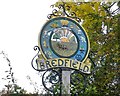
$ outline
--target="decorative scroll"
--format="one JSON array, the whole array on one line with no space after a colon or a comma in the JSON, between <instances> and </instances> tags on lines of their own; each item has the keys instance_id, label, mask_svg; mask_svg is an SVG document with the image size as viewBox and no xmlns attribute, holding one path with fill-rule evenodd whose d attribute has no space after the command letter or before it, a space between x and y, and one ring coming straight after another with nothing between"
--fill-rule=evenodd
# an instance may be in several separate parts
<instances>
[{"instance_id":1,"label":"decorative scroll","mask_svg":"<svg viewBox=\"0 0 120 96\"><path fill-rule=\"evenodd\" d=\"M57 91L57 89L60 90L60 88L61 86L60 86L60 81L62 81L60 80L60 73L57 71L56 70L49 70L44 73L42 77L42 82L44 87L44 86L48 91L53 92ZM56 88L58 88L56 89ZM56 90L55 89L56 89Z\"/></svg>"},{"instance_id":2,"label":"decorative scroll","mask_svg":"<svg viewBox=\"0 0 120 96\"><path fill-rule=\"evenodd\" d=\"M36 64L37 66L36 61L37 60L39 53L40 55L40 50L39 46L35 46L34 49L36 52L37 50L37 53L34 57L31 62L32 67L37 71L40 71L36 69L38 68L37 67Z\"/></svg>"},{"instance_id":3,"label":"decorative scroll","mask_svg":"<svg viewBox=\"0 0 120 96\"><path fill-rule=\"evenodd\" d=\"M52 14L50 14L46 17L49 19L53 18L54 17L60 17L64 16L75 19L77 22L81 22L81 19L77 17L75 12L68 13L67 11L69 11L71 7L65 4L67 3L63 2L63 4L59 4L58 6L59 10L55 9L52 11Z\"/></svg>"},{"instance_id":4,"label":"decorative scroll","mask_svg":"<svg viewBox=\"0 0 120 96\"><path fill-rule=\"evenodd\" d=\"M55 91L62 90L60 89L62 85L61 84L61 68L69 68L73 71L71 71L71 75L70 77L71 83L73 86L77 86L77 85L81 84L81 89L80 87L79 91L84 91L86 87L87 83L92 82L93 82L93 75L96 68L96 65L90 56L89 54L88 58L88 62L87 60L86 63L88 67L88 68L82 68L86 70L91 69L91 68L89 68L89 63L91 67L92 66L92 72L89 71L91 70L84 72L86 71L83 71L79 70L80 66L79 67L77 62L75 65L74 60L71 60L71 61L67 58L63 58L55 59L45 60L41 54L40 56L41 52L40 54L40 49L37 45L36 47L35 45L34 50L38 52L37 53L32 60L32 62L31 63L33 68L37 71L45 71L45 72L42 77L42 82L44 87L49 91L54 93ZM47 67L45 67L47 62L48 69ZM91 74L89 78L88 76L89 75L86 75L89 74ZM80 65L82 63L78 61ZM76 89L76 92L77 93L80 93L78 92L77 91ZM88 82L86 81L88 78ZM58 88L58 90L55 89ZM44 63L45 65L43 65Z\"/></svg>"}]
</instances>

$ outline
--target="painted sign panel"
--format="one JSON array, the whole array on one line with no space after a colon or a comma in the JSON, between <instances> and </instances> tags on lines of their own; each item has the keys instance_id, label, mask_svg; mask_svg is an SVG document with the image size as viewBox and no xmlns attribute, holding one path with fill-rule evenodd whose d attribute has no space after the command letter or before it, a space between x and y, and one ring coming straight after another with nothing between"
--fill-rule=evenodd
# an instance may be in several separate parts
<instances>
[{"instance_id":1,"label":"painted sign panel","mask_svg":"<svg viewBox=\"0 0 120 96\"><path fill-rule=\"evenodd\" d=\"M87 61L85 62L84 63L76 60L74 60L67 58L59 58L44 60L42 60L38 58L36 62L37 62L37 70L44 70L42 71L49 69L61 67L59 68L68 68L81 71L81 72L85 73L90 74L91 64L89 61L89 59L85 60Z\"/></svg>"},{"instance_id":2,"label":"painted sign panel","mask_svg":"<svg viewBox=\"0 0 120 96\"><path fill-rule=\"evenodd\" d=\"M60 58L62 58L62 59L64 62L66 57L67 58L71 60L80 62L82 62L78 64L78 66L85 61L88 55L89 51L89 41L87 35L85 31L80 25L80 24L73 20L69 18L65 17L58 17L50 20L43 26L39 36L39 43L40 49L42 54L45 59L46 60L51 61L49 60L53 59L57 62L56 60ZM80 69L78 68L77 68L75 69ZM57 67L56 65L55 67ZM66 67L65 65L64 67Z\"/></svg>"}]
</instances>

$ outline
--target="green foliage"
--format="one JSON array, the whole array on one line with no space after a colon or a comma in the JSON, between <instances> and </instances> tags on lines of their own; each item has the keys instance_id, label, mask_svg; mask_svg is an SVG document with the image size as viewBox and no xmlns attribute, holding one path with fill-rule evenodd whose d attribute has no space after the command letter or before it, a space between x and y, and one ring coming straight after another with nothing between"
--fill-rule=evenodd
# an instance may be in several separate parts
<instances>
[{"instance_id":1,"label":"green foliage","mask_svg":"<svg viewBox=\"0 0 120 96\"><path fill-rule=\"evenodd\" d=\"M92 95L93 93L93 95L97 94L97 96L119 96L120 94L119 89L120 91L120 83L119 85L120 78L119 73L120 75L120 50L119 44L120 42L120 25L120 13L119 15L117 11L120 9L119 2L97 2L81 2L77 3L73 2L66 2L66 4L65 4L67 12L70 13L75 12L77 17L79 17L82 21L82 25L86 31L88 35L90 42L90 50L93 54L91 55L93 60L97 66L98 67L99 67L96 71L93 78L93 82L86 88L85 94ZM114 9L113 6L117 3L118 7L118 9ZM57 2L55 6L57 7L63 2ZM73 93L75 89L72 89L72 91ZM80 83L78 86L81 87ZM69 6L70 6L70 8L66 7ZM88 81L89 83L89 78ZM77 88L79 87L74 87Z\"/></svg>"}]
</instances>

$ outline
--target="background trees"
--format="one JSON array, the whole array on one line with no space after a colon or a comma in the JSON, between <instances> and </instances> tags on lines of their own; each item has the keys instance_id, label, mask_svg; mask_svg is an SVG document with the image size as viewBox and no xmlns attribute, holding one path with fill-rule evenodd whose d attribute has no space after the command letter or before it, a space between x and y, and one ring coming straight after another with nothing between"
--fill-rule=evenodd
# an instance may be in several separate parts
<instances>
[{"instance_id":1,"label":"background trees","mask_svg":"<svg viewBox=\"0 0 120 96\"><path fill-rule=\"evenodd\" d=\"M70 13L75 12L77 17L81 18L82 25L85 29L88 35L90 40L91 48L90 50L91 54L90 54L93 60L97 66L98 68L95 73L94 73L91 81L90 82L88 78L88 81L90 85L86 88L86 92L85 93L89 95L92 94L97 94L97 96L107 96L105 95L112 96L119 96L120 84L120 75L119 77L120 71L120 51L119 53L120 48L119 44L120 40L120 34L119 36L120 30L120 15L118 12L120 8L120 2L83 2L79 3L71 2L66 2L66 9L68 13ZM116 9L114 9L114 5L118 6L118 8ZM54 6L59 7L57 6L61 3L59 2ZM81 86L79 83L78 88L81 88ZM69 9L67 6L68 4L70 7ZM72 91L74 94L74 89ZM6 60L10 61L7 59L6 59ZM13 73L9 74L12 75L12 74ZM77 86L73 87L76 88L76 87ZM14 79L9 79L12 80Z\"/></svg>"},{"instance_id":2,"label":"background trees","mask_svg":"<svg viewBox=\"0 0 120 96\"><path fill-rule=\"evenodd\" d=\"M96 94L100 96L111 96L109 95L115 96L119 96L120 94L119 89L120 91L120 75L119 77L120 71L120 50L119 44L120 40L120 25L120 13L119 15L120 9L120 2L65 2L66 9L68 13L68 14L72 14L74 12L78 18L79 17L81 19L81 23L84 28L86 31L89 37L90 43L90 54L93 60L97 66L97 69L95 73L93 74L92 81L88 81L90 85L86 90L85 94ZM58 2L53 6L59 8L59 4L61 4L64 2Z\"/></svg>"},{"instance_id":3,"label":"background trees","mask_svg":"<svg viewBox=\"0 0 120 96\"><path fill-rule=\"evenodd\" d=\"M29 86L29 87L33 87L34 88L33 92L28 92L30 91L26 90L19 85L16 78L15 77L12 66L11 61L7 56L7 54L6 54L2 51L1 53L0 51L0 55L2 55L2 56L5 60L6 62L7 60L8 67L9 68L4 70L6 71L2 71L6 73L2 78L0 78L1 79L2 79L0 82L1 83L3 83L4 84L4 88L3 86L2 90L0 90L0 96L31 96L35 95L33 96L38 96L38 94L44 95L43 94L47 91L41 86L43 85L39 85L36 81L35 83L29 75L26 76L26 78L28 81L30 85ZM37 75L40 77L41 77L43 73L39 73L38 71ZM5 84L3 82L1 81L5 81ZM1 74L3 74L2 72ZM38 87L39 86L41 87Z\"/></svg>"},{"instance_id":4,"label":"background trees","mask_svg":"<svg viewBox=\"0 0 120 96\"><path fill-rule=\"evenodd\" d=\"M6 77L5 75L2 79L6 81L5 88L5 90L3 87L2 94L25 94L27 91L22 88L17 84L17 80L15 79L13 70L12 69L11 63L9 59L6 54L2 51L0 54L4 55L3 56L3 58L5 58L8 64L9 68L9 69L5 71L6 75Z\"/></svg>"}]
</instances>

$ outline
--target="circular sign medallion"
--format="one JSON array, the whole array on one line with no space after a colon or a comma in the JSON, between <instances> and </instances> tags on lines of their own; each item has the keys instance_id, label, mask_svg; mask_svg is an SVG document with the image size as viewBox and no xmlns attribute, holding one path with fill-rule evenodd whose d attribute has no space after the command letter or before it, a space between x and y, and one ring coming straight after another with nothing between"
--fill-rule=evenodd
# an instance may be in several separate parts
<instances>
[{"instance_id":1,"label":"circular sign medallion","mask_svg":"<svg viewBox=\"0 0 120 96\"><path fill-rule=\"evenodd\" d=\"M75 36L74 31L73 33L71 29L66 27L61 27L63 28L56 28L51 35L50 41L50 45L54 53L60 57L67 57L67 58L72 56L76 54L75 53L78 51L79 45L78 41L79 43L77 36Z\"/></svg>"},{"instance_id":2,"label":"circular sign medallion","mask_svg":"<svg viewBox=\"0 0 120 96\"><path fill-rule=\"evenodd\" d=\"M89 41L87 36L83 28L75 21L69 18L63 17L58 17L50 20L43 26L39 36L39 43L41 51L43 55L46 59L55 58L68 58L76 60L83 62L87 56L89 51Z\"/></svg>"}]
</instances>

